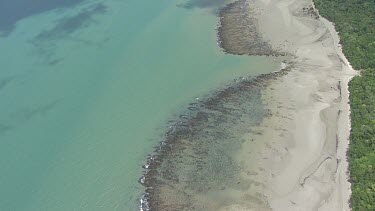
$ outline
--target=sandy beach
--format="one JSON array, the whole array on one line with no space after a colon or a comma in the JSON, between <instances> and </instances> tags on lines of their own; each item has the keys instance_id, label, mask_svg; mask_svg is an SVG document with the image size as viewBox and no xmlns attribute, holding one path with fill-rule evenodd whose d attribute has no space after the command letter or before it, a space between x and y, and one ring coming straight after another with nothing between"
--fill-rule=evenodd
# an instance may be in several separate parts
<instances>
[{"instance_id":1,"label":"sandy beach","mask_svg":"<svg viewBox=\"0 0 375 211\"><path fill-rule=\"evenodd\" d=\"M293 65L290 72L274 81L262 92L263 100L272 115L264 120L262 124L252 129L254 132L245 136L248 141L242 145L242 152L238 154L238 162L242 164L243 173L242 177L255 181L253 191L261 196L262 206L255 201L250 205L226 208L228 210L249 210L248 207L257 207L253 210L349 210L350 186L348 179L346 152L348 147L350 126L348 96L348 81L356 74L343 54L339 45L339 37L332 24L319 16L311 1L305 0L259 0L248 2L257 12L258 29L266 40L274 47L291 56L289 63ZM261 149L256 153L250 153L254 147Z\"/></svg>"},{"instance_id":2,"label":"sandy beach","mask_svg":"<svg viewBox=\"0 0 375 211\"><path fill-rule=\"evenodd\" d=\"M143 205L148 210L219 210L226 211L251 210L258 211L267 210L294 211L324 210L331 211L350 210L349 201L351 195L346 154L349 142L350 117L348 82L356 74L342 53L338 35L331 23L321 17L309 0L239 0L229 4L220 11L220 25L218 29L218 43L225 52L236 55L257 55L270 56L281 61L281 71L260 75L254 78L240 78L232 84L209 97L191 104L189 108L191 114L185 115L166 133L166 140L161 145L156 157L150 157L145 174L141 181L147 188Z\"/></svg>"}]
</instances>

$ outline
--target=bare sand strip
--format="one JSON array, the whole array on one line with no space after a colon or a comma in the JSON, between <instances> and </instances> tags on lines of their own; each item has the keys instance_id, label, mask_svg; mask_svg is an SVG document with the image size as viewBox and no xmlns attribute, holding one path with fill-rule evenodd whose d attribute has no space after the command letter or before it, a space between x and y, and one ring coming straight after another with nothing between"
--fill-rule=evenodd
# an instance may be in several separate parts
<instances>
[{"instance_id":1,"label":"bare sand strip","mask_svg":"<svg viewBox=\"0 0 375 211\"><path fill-rule=\"evenodd\" d=\"M242 152L238 154L238 162L242 164L243 177L261 184L261 188L254 188L259 194L264 196L264 200L267 205L263 210L349 210L350 186L348 179L346 153L348 147L350 128L348 96L348 81L356 74L343 54L339 45L339 37L332 24L319 16L310 0L255 0L247 3L259 10L258 25L264 40L268 41L275 48L279 49L292 56L293 67L291 71L274 82L262 92L263 99L272 115L259 126L252 129L258 133L248 134L247 139L253 140L242 144ZM226 209L243 210L249 210L247 206L239 206ZM255 154L250 151L256 144L261 150Z\"/></svg>"}]
</instances>

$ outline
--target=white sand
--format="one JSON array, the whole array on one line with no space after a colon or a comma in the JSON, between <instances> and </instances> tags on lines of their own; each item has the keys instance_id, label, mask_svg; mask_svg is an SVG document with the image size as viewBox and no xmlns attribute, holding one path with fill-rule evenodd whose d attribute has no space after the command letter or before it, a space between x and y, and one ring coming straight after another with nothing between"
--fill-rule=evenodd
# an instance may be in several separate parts
<instances>
[{"instance_id":1,"label":"white sand","mask_svg":"<svg viewBox=\"0 0 375 211\"><path fill-rule=\"evenodd\" d=\"M350 210L348 201L350 197L350 184L348 180L346 154L349 142L350 122L349 118L350 110L348 102L348 82L356 73L345 58L339 46L339 38L332 24L323 18L316 19L302 9L313 5L309 0L256 0L250 3L260 11L259 19L259 27L265 39L270 41L272 45L290 54L293 67L290 73L272 82L270 86L263 92L264 100L273 115L264 121L262 125L253 129L254 133L248 135L244 138L251 141L245 142L242 147L242 152L237 156L243 170L243 178L257 182L251 190L263 196L267 206L254 210L327 210L331 211L340 210ZM225 210L247 210L247 208L232 207ZM255 147L261 150L257 153L250 153ZM341 94L338 86L340 80Z\"/></svg>"}]
</instances>

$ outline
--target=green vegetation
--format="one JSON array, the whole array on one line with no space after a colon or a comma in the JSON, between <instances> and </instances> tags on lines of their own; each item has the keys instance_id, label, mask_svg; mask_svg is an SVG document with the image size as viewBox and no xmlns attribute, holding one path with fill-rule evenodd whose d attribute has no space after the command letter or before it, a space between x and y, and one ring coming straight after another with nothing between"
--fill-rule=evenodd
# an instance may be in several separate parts
<instances>
[{"instance_id":1,"label":"green vegetation","mask_svg":"<svg viewBox=\"0 0 375 211\"><path fill-rule=\"evenodd\" d=\"M350 82L349 87L351 93L350 97L350 101L352 112L351 116L352 128L350 140L350 148L348 152L352 186L352 193L351 204L354 211L368 211L375 210L375 0L314 0L316 6L322 16L335 23L336 29L339 33L343 47L343 51L355 69L362 70L361 76L357 76Z\"/></svg>"},{"instance_id":2,"label":"green vegetation","mask_svg":"<svg viewBox=\"0 0 375 211\"><path fill-rule=\"evenodd\" d=\"M315 0L316 7L318 8L321 15L331 21L335 23L336 29L339 33L344 53L355 69L360 69L375 68L375 14L375 4L374 0Z\"/></svg>"},{"instance_id":3,"label":"green vegetation","mask_svg":"<svg viewBox=\"0 0 375 211\"><path fill-rule=\"evenodd\" d=\"M352 122L351 141L349 152L349 159L352 187L352 202L353 210L375 210L375 70L366 70L362 75L362 76L354 78L350 83L350 89L351 93L350 97L352 113L351 118Z\"/></svg>"}]
</instances>

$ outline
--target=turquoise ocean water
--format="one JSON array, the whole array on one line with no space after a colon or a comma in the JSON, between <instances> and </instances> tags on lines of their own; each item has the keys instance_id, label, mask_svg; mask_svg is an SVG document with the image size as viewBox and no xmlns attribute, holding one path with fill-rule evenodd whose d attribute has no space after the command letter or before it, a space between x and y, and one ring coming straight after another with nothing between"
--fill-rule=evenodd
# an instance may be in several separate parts
<instances>
[{"instance_id":1,"label":"turquoise ocean water","mask_svg":"<svg viewBox=\"0 0 375 211\"><path fill-rule=\"evenodd\" d=\"M265 57L232 56L223 54L216 43L216 27L218 19L213 10L226 2L210 0L175 1L167 0L153 1L147 0L65 1L55 1L55 5L41 1L30 6L24 1L5 1L0 4L1 19L0 26L0 173L0 210L137 210L143 189L138 182L147 156L158 143L167 127L166 123L196 97L201 97L241 76L255 75L275 70L280 64Z\"/></svg>"}]
</instances>

